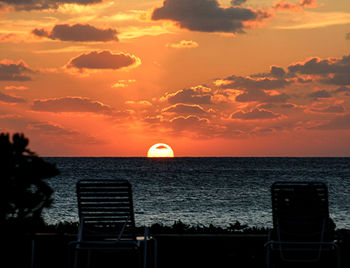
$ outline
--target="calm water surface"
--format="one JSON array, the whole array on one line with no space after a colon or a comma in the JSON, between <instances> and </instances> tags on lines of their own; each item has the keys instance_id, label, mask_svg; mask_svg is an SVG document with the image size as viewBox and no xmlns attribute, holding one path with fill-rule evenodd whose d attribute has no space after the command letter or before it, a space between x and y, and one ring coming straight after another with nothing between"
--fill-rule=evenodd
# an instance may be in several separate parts
<instances>
[{"instance_id":1,"label":"calm water surface","mask_svg":"<svg viewBox=\"0 0 350 268\"><path fill-rule=\"evenodd\" d=\"M212 224L225 227L237 220L250 226L260 226L271 227L271 210L270 187L273 182L280 181L294 180L321 181L327 184L329 191L329 199L330 213L338 228L350 228L350 158L217 158L184 158L162 159L136 158L46 158L46 160L55 163L60 171L60 175L48 181L54 190L54 202L53 207L45 211L45 220L49 223L56 223L62 221L78 221L75 187L76 182L80 179L124 178L129 180L133 187L133 193L136 225L150 225L154 223L162 223L170 226L177 220L196 225L207 225Z\"/></svg>"}]
</instances>

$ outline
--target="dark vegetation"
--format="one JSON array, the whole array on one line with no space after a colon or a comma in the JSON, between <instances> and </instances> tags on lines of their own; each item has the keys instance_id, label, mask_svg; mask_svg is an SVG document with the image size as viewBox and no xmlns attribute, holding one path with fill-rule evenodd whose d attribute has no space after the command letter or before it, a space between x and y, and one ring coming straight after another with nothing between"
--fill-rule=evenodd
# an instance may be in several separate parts
<instances>
[{"instance_id":1,"label":"dark vegetation","mask_svg":"<svg viewBox=\"0 0 350 268\"><path fill-rule=\"evenodd\" d=\"M233 224L229 224L227 228L211 225L207 226L201 225L190 225L184 223L180 220L174 222L172 226L156 223L148 227L151 234L267 234L268 228L260 227L251 227L244 225L237 221ZM73 234L77 232L79 223L75 222L62 222L57 224L51 225L43 225L37 232L46 232L62 234L68 233ZM135 227L138 234L142 235L144 231L143 227Z\"/></svg>"},{"instance_id":2,"label":"dark vegetation","mask_svg":"<svg viewBox=\"0 0 350 268\"><path fill-rule=\"evenodd\" d=\"M54 164L48 163L27 148L29 141L23 134L14 134L11 140L9 134L0 133L0 168L1 172L0 189L0 231L7 234L14 232L33 232L45 224L41 215L44 208L50 207L52 200L51 196L53 191L45 180L60 173Z\"/></svg>"}]
</instances>

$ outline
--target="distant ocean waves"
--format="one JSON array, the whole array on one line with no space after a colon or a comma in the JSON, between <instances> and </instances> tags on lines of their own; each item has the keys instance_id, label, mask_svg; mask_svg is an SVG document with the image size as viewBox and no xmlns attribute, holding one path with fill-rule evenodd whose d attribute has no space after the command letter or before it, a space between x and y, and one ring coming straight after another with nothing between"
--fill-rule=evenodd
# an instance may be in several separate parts
<instances>
[{"instance_id":1,"label":"distant ocean waves","mask_svg":"<svg viewBox=\"0 0 350 268\"><path fill-rule=\"evenodd\" d=\"M49 223L56 223L62 221L78 221L75 185L79 179L96 178L126 178L132 183L136 222L137 225L150 225L154 223L162 223L166 225L172 225L177 220L194 225L213 225L225 227L237 220L242 223L250 226L271 227L271 206L270 187L273 182L277 181L298 180L315 180L325 182L329 189L329 199L330 213L338 228L350 228L350 158L184 158L162 159L136 158L46 158L46 160L56 164L62 174L48 181L54 190L54 202L53 207L45 211L45 220Z\"/></svg>"}]
</instances>

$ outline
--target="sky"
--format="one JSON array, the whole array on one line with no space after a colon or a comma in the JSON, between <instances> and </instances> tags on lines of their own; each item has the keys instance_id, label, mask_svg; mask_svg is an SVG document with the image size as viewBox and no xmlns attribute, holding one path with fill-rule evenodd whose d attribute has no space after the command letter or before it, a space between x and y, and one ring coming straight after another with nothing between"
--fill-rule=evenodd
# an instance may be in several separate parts
<instances>
[{"instance_id":1,"label":"sky","mask_svg":"<svg viewBox=\"0 0 350 268\"><path fill-rule=\"evenodd\" d=\"M23 133L30 141L29 148L42 156L145 156L152 144L163 143L170 145L177 156L350 156L350 0L114 0L0 0L0 132Z\"/></svg>"}]
</instances>

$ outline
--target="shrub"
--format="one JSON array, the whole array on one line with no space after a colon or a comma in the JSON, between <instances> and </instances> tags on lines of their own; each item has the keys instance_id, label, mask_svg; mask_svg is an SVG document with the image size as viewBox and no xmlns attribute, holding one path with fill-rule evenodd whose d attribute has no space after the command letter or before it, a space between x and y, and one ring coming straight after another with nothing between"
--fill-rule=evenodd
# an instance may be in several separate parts
<instances>
[{"instance_id":1,"label":"shrub","mask_svg":"<svg viewBox=\"0 0 350 268\"><path fill-rule=\"evenodd\" d=\"M44 180L60 173L54 164L48 163L27 148L29 141L23 134L14 134L11 142L9 134L1 133L0 136L0 223L3 226L2 231L12 227L18 229L19 224L24 229L32 228L37 225L44 223L41 215L43 209L50 207L52 200L51 196L53 191L49 185Z\"/></svg>"}]
</instances>

